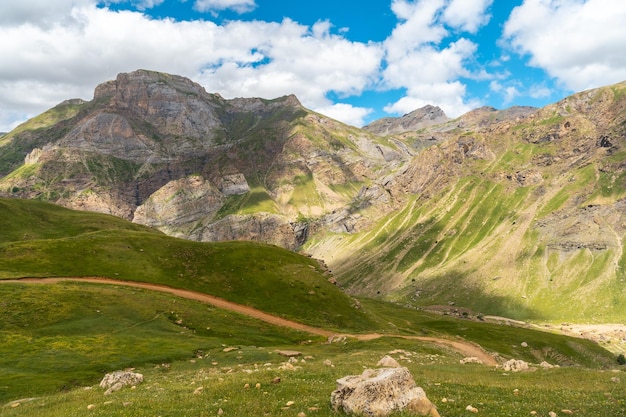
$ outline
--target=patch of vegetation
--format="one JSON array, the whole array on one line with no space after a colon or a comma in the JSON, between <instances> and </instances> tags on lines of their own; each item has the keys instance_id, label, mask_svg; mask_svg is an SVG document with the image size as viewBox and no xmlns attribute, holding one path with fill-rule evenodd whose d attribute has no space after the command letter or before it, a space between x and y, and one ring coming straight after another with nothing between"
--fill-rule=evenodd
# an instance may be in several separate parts
<instances>
[{"instance_id":1,"label":"patch of vegetation","mask_svg":"<svg viewBox=\"0 0 626 417\"><path fill-rule=\"evenodd\" d=\"M160 293L114 286L72 283L52 285L24 284L0 284L0 304L3 314L0 330L0 366L3 370L0 380L0 402L18 398L36 396L57 391L66 391L85 384L91 385L109 371L148 364L158 364L194 358L197 352L221 350L223 345L268 346L294 344L311 339L311 335L279 327L210 306Z\"/></svg>"}]
</instances>

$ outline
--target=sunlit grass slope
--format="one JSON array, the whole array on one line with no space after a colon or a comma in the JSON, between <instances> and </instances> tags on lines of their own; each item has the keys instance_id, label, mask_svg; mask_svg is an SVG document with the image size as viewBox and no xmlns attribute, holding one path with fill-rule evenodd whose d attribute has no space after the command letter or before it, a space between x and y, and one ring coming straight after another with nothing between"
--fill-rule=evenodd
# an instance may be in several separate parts
<instances>
[{"instance_id":1,"label":"sunlit grass slope","mask_svg":"<svg viewBox=\"0 0 626 417\"><path fill-rule=\"evenodd\" d=\"M365 330L372 324L366 315L355 307L355 301L330 282L317 261L274 246L247 242L201 243L172 238L143 227L137 226L109 216L71 211L45 203L20 200L0 200L0 220L6 228L0 246L0 278L72 276L101 276L125 280L149 282L198 291L248 305L281 316L332 329Z\"/></svg>"}]
</instances>

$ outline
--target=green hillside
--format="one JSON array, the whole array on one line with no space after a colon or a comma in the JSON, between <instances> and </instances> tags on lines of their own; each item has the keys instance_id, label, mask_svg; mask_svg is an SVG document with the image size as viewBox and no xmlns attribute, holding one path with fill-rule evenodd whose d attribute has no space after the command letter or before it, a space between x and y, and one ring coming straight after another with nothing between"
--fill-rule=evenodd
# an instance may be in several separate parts
<instances>
[{"instance_id":1,"label":"green hillside","mask_svg":"<svg viewBox=\"0 0 626 417\"><path fill-rule=\"evenodd\" d=\"M365 330L371 325L370 321L363 312L355 308L355 302L330 282L317 261L274 246L245 242L203 243L173 238L110 216L72 211L46 203L23 200L4 200L0 201L0 221L7 223L7 235L0 247L0 278L35 277L101 276L124 280L149 282L198 291L250 306L288 318L298 319L313 325L335 329ZM324 304L333 308L320 309Z\"/></svg>"},{"instance_id":2,"label":"green hillside","mask_svg":"<svg viewBox=\"0 0 626 417\"><path fill-rule=\"evenodd\" d=\"M0 247L0 273L5 282L0 285L0 400L0 416L82 416L87 412L101 416L215 415L220 408L232 415L294 415L294 409L284 405L293 398L306 415L334 416L327 403L336 379L374 365L386 352L401 350L398 359L410 367L417 380L447 416L465 413L461 401L485 404L484 416L528 415L527 407L566 406L600 416L625 407L622 383L615 385L604 369L618 366L614 355L590 341L535 330L453 318L368 299L355 300L327 281L329 277L315 260L276 247L245 242L203 243L178 240L110 216L69 210L38 201L0 200L3 231ZM381 338L362 342L351 336L329 345L325 338L268 324L262 321L168 294L118 285L71 282L48 284L7 282L6 278L96 276L154 283L211 294L340 334L388 334ZM545 360L562 368L506 378L486 366L458 364L463 355L442 344L400 337L424 336L477 343L489 352L534 363ZM146 382L135 390L126 389L107 398L96 386L105 372L132 367L145 374ZM279 368L287 360L276 353L278 349L300 350L307 359L290 371ZM514 387L525 391L526 403L508 399ZM442 397L457 398L459 403L441 403ZM279 375L281 384L269 383ZM583 381L573 388L571 379Z\"/></svg>"}]
</instances>

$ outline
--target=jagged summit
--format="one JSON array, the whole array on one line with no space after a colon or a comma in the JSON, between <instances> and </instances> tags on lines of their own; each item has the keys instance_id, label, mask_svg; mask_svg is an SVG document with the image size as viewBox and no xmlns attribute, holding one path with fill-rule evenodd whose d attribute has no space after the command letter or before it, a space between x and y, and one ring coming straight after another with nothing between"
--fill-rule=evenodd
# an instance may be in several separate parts
<instances>
[{"instance_id":1,"label":"jagged summit","mask_svg":"<svg viewBox=\"0 0 626 417\"><path fill-rule=\"evenodd\" d=\"M413 111L398 118L392 117L383 118L373 122L363 127L363 129L379 135L384 136L411 131L416 131L421 129L427 127L443 123L451 119L438 106L427 105L419 109Z\"/></svg>"}]
</instances>

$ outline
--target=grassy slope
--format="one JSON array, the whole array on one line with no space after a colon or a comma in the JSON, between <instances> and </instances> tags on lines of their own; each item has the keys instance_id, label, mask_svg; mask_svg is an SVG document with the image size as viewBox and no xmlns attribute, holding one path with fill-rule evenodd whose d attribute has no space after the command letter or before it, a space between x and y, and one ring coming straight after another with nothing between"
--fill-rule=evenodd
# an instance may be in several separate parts
<instances>
[{"instance_id":1,"label":"grassy slope","mask_svg":"<svg viewBox=\"0 0 626 417\"><path fill-rule=\"evenodd\" d=\"M194 242L172 238L109 216L65 210L48 204L21 200L0 200L0 218L7 230L5 242L0 244L0 278L62 276L104 276L121 279L150 282L199 291L258 308L284 317L298 319L317 326L358 331L369 327L371 321L353 306L354 302L328 281L318 263L314 260L273 246L244 242L229 242L214 244ZM34 212L33 216L20 217L19 213L28 214L29 209ZM334 306L320 312L318 306ZM21 240L26 233L30 240Z\"/></svg>"},{"instance_id":2,"label":"grassy slope","mask_svg":"<svg viewBox=\"0 0 626 417\"><path fill-rule=\"evenodd\" d=\"M598 322L621 322L625 319L626 299L623 241L624 235L616 216L620 215L619 209L607 209L625 196L622 163L626 154L621 150L623 133L608 134L617 148L607 152L591 142L603 134L586 114L576 114L573 106L585 104L586 96L582 94L562 103L545 109L536 119L512 129L503 129L490 137L482 137L480 133L470 132L476 142L485 141L496 157L492 160L466 158L444 188L437 190L433 198L422 198L418 194L408 201L403 208L380 219L375 227L356 235L315 239L307 249L318 256L329 256L326 260L342 283L354 292L373 296L379 292L388 298L418 305L456 303L484 313L512 317L522 320ZM604 226L610 246L602 251L581 247L566 251L551 248L550 234L543 234L538 224L553 214L571 216L570 226L574 223L581 210L588 205L596 205L614 214L605 219L594 218L600 228ZM598 114L623 114L621 98L626 85L594 91L590 100L603 101L605 107ZM527 170L538 172L542 179L537 183L517 184L516 174ZM570 130L563 134L565 118L558 115L558 106L570 108ZM454 153L457 143L440 145ZM541 166L537 161L554 160ZM542 139L558 134L558 139ZM584 227L596 227L591 221Z\"/></svg>"},{"instance_id":3,"label":"grassy slope","mask_svg":"<svg viewBox=\"0 0 626 417\"><path fill-rule=\"evenodd\" d=\"M556 380L573 375L588 377L589 383L572 392L541 373L536 377L502 378L482 367L461 368L458 354L433 345L392 338L327 345L315 337L266 324L199 303L136 289L90 284L66 283L49 286L29 284L0 284L0 307L3 319L0 325L0 402L29 397L47 396L0 409L3 415L82 415L88 403L98 404L94 415L212 415L221 407L234 415L293 415L293 409L281 409L288 400L296 400L299 407L320 407L316 415L332 415L326 402L337 378L373 365L387 351L401 347L411 352L411 362L405 361L433 399L445 396L464 401L491 403L491 415L525 415L527 405L501 399L513 386L527 388L533 404L542 405L548 392L571 406L603 414L622 405L602 398L599 392L614 392L606 374L590 371L555 370L549 375ZM177 240L109 216L75 212L38 202L0 199L4 231L0 245L0 269L4 277L32 275L99 275L156 282L214 294L314 325L349 331L372 331L417 335L457 336L478 342L489 350L534 362L545 359L565 365L577 364L594 368L615 364L612 355L590 342L521 329L458 320L364 299L360 310L353 309L351 300L332 287L310 259L274 247L244 243L202 244ZM71 388L96 383L104 372L133 366L145 374L147 382L135 391L126 390L106 399L99 390L85 391ZM275 348L298 349L314 357L299 371L289 372L276 369L281 359L274 352ZM461 411L461 405L439 404L448 416ZM242 389L243 383L263 383L261 391ZM240 347L238 352L222 352L225 344ZM279 374L284 382L276 386L267 382ZM206 387L201 397L192 393L199 385ZM321 363L326 357L337 364L334 368ZM160 363L171 363L171 369L162 367ZM525 340L531 348L520 347ZM61 390L69 393L47 395Z\"/></svg>"},{"instance_id":4,"label":"grassy slope","mask_svg":"<svg viewBox=\"0 0 626 417\"><path fill-rule=\"evenodd\" d=\"M136 289L90 284L67 283L55 286L11 284L0 285L0 293L5 317L0 326L0 399L2 416L83 416L89 404L97 405L89 414L104 416L190 416L215 416L220 407L230 415L261 415L292 416L301 411L308 415L333 416L327 401L338 377L361 373L364 367L374 367L381 357L393 350L392 356L410 369L416 381L445 416L464 416L467 403L478 407L484 416L527 416L532 409L546 415L549 410L573 409L579 415L619 415L626 407L625 382L611 382L615 373L578 367L566 367L523 374L506 374L481 365L459 365L461 356L437 345L393 338L384 338L367 342L349 341L328 345L316 337L272 326L195 302ZM515 330L507 326L480 331L483 324L429 316L420 312L403 312L395 306L366 301L365 306L375 312L381 321L392 320L398 331L409 334L419 330L420 334L457 333L466 337L469 332L490 336L493 348L508 345L514 356L537 362L532 352L547 345L556 350L569 340L561 337ZM96 386L103 373L132 366L145 376L145 382L133 390L127 388L107 397ZM287 359L274 353L278 349L296 349L308 357L293 370L282 370L278 367ZM582 343L570 351L594 368L602 362ZM269 383L277 376L283 381L279 384ZM236 351L224 352L226 346L237 347ZM292 407L283 408L288 401L296 401ZM527 341L529 348L520 347L521 341ZM333 367L324 364L324 360L332 360ZM550 361L556 364L560 358L556 355ZM521 392L519 398L513 394L516 388ZM200 387L204 387L200 394L193 394ZM444 403L442 397L454 400ZM77 388L93 386L90 390Z\"/></svg>"}]
</instances>

